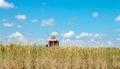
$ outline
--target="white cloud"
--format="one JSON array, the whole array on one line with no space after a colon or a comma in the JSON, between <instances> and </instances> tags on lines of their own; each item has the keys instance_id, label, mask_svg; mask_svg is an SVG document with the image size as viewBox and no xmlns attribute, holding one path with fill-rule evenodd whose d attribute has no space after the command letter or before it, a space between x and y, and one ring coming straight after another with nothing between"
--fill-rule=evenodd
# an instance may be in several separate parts
<instances>
[{"instance_id":1,"label":"white cloud","mask_svg":"<svg viewBox=\"0 0 120 69\"><path fill-rule=\"evenodd\" d=\"M76 36L76 40L77 39L85 37L93 37L91 38L101 37L102 35L101 34L97 34L87 33L84 32L82 33L81 34Z\"/></svg>"},{"instance_id":2,"label":"white cloud","mask_svg":"<svg viewBox=\"0 0 120 69\"><path fill-rule=\"evenodd\" d=\"M19 28L22 28L22 25L18 25L15 27Z\"/></svg>"},{"instance_id":3,"label":"white cloud","mask_svg":"<svg viewBox=\"0 0 120 69\"><path fill-rule=\"evenodd\" d=\"M4 0L0 0L0 8L14 8L14 4L13 3L9 3Z\"/></svg>"},{"instance_id":4,"label":"white cloud","mask_svg":"<svg viewBox=\"0 0 120 69\"><path fill-rule=\"evenodd\" d=\"M120 33L118 36L120 37Z\"/></svg>"},{"instance_id":5,"label":"white cloud","mask_svg":"<svg viewBox=\"0 0 120 69\"><path fill-rule=\"evenodd\" d=\"M120 41L120 38L117 38L118 41Z\"/></svg>"},{"instance_id":6,"label":"white cloud","mask_svg":"<svg viewBox=\"0 0 120 69\"><path fill-rule=\"evenodd\" d=\"M33 19L31 22L35 23L39 21L37 19Z\"/></svg>"},{"instance_id":7,"label":"white cloud","mask_svg":"<svg viewBox=\"0 0 120 69\"><path fill-rule=\"evenodd\" d=\"M54 19L52 18L44 20L41 21L41 26L53 26L54 24Z\"/></svg>"},{"instance_id":8,"label":"white cloud","mask_svg":"<svg viewBox=\"0 0 120 69\"><path fill-rule=\"evenodd\" d=\"M3 26L6 27L11 27L22 28L22 25L15 25L14 23L10 23L5 20L3 20Z\"/></svg>"},{"instance_id":9,"label":"white cloud","mask_svg":"<svg viewBox=\"0 0 120 69\"><path fill-rule=\"evenodd\" d=\"M26 16L24 15L17 15L14 17L18 20L22 20L22 21L26 19Z\"/></svg>"},{"instance_id":10,"label":"white cloud","mask_svg":"<svg viewBox=\"0 0 120 69\"><path fill-rule=\"evenodd\" d=\"M58 33L56 32L52 32L51 35L58 35Z\"/></svg>"},{"instance_id":11,"label":"white cloud","mask_svg":"<svg viewBox=\"0 0 120 69\"><path fill-rule=\"evenodd\" d=\"M107 44L109 45L113 45L112 41L108 41Z\"/></svg>"},{"instance_id":12,"label":"white cloud","mask_svg":"<svg viewBox=\"0 0 120 69\"><path fill-rule=\"evenodd\" d=\"M3 26L6 27L13 27L15 25L12 23L3 23Z\"/></svg>"},{"instance_id":13,"label":"white cloud","mask_svg":"<svg viewBox=\"0 0 120 69\"><path fill-rule=\"evenodd\" d=\"M8 21L6 19L2 19L2 23L3 21L4 23Z\"/></svg>"},{"instance_id":14,"label":"white cloud","mask_svg":"<svg viewBox=\"0 0 120 69\"><path fill-rule=\"evenodd\" d=\"M81 37L78 35L77 34L76 39L79 39Z\"/></svg>"},{"instance_id":15,"label":"white cloud","mask_svg":"<svg viewBox=\"0 0 120 69\"><path fill-rule=\"evenodd\" d=\"M120 32L120 29L116 29L115 32Z\"/></svg>"},{"instance_id":16,"label":"white cloud","mask_svg":"<svg viewBox=\"0 0 120 69\"><path fill-rule=\"evenodd\" d=\"M88 37L93 35L90 33L86 33L84 32L82 33L78 36L83 37Z\"/></svg>"},{"instance_id":17,"label":"white cloud","mask_svg":"<svg viewBox=\"0 0 120 69\"><path fill-rule=\"evenodd\" d=\"M120 16L117 16L115 19L115 21L120 21Z\"/></svg>"},{"instance_id":18,"label":"white cloud","mask_svg":"<svg viewBox=\"0 0 120 69\"><path fill-rule=\"evenodd\" d=\"M99 16L99 13L97 12L95 12L91 15L95 18Z\"/></svg>"},{"instance_id":19,"label":"white cloud","mask_svg":"<svg viewBox=\"0 0 120 69\"><path fill-rule=\"evenodd\" d=\"M94 39L90 39L90 42L94 42L96 40Z\"/></svg>"},{"instance_id":20,"label":"white cloud","mask_svg":"<svg viewBox=\"0 0 120 69\"><path fill-rule=\"evenodd\" d=\"M101 37L103 35L99 34L93 34L93 37Z\"/></svg>"},{"instance_id":21,"label":"white cloud","mask_svg":"<svg viewBox=\"0 0 120 69\"><path fill-rule=\"evenodd\" d=\"M14 38L18 40L24 40L24 37L21 33L17 32L15 33L14 33L10 35L9 34L9 39L13 39Z\"/></svg>"},{"instance_id":22,"label":"white cloud","mask_svg":"<svg viewBox=\"0 0 120 69\"><path fill-rule=\"evenodd\" d=\"M106 47L106 43L103 42L98 40L93 39L87 40L83 40L82 38L82 40L68 39L61 39L60 44L62 46L73 46L86 47L103 47L101 46ZM107 45L108 45L108 44L107 43Z\"/></svg>"},{"instance_id":23,"label":"white cloud","mask_svg":"<svg viewBox=\"0 0 120 69\"><path fill-rule=\"evenodd\" d=\"M28 36L32 36L34 34L32 33L28 33Z\"/></svg>"},{"instance_id":24,"label":"white cloud","mask_svg":"<svg viewBox=\"0 0 120 69\"><path fill-rule=\"evenodd\" d=\"M65 38L69 38L75 35L76 34L72 31L70 31L61 35Z\"/></svg>"},{"instance_id":25,"label":"white cloud","mask_svg":"<svg viewBox=\"0 0 120 69\"><path fill-rule=\"evenodd\" d=\"M44 38L36 38L38 39L33 39L29 41L28 42L29 45L31 42L32 46L34 44L45 45L49 42Z\"/></svg>"},{"instance_id":26,"label":"white cloud","mask_svg":"<svg viewBox=\"0 0 120 69\"><path fill-rule=\"evenodd\" d=\"M60 45L63 46L85 46L85 44L82 40L78 40L68 39L62 39Z\"/></svg>"},{"instance_id":27,"label":"white cloud","mask_svg":"<svg viewBox=\"0 0 120 69\"><path fill-rule=\"evenodd\" d=\"M66 39L66 41L71 41L71 39Z\"/></svg>"},{"instance_id":28,"label":"white cloud","mask_svg":"<svg viewBox=\"0 0 120 69\"><path fill-rule=\"evenodd\" d=\"M2 40L2 36L0 34L0 44Z\"/></svg>"}]
</instances>

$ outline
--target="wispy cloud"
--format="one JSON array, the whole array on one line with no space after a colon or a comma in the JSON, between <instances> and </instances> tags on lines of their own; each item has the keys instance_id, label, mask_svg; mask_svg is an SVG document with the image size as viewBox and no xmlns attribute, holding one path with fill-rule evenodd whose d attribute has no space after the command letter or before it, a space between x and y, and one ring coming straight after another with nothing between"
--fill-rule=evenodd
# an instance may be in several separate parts
<instances>
[{"instance_id":1,"label":"wispy cloud","mask_svg":"<svg viewBox=\"0 0 120 69\"><path fill-rule=\"evenodd\" d=\"M15 7L13 3L9 3L4 0L0 0L0 8L7 8L5 9L10 8L14 8Z\"/></svg>"},{"instance_id":2,"label":"wispy cloud","mask_svg":"<svg viewBox=\"0 0 120 69\"><path fill-rule=\"evenodd\" d=\"M17 28L22 28L22 25L16 25Z\"/></svg>"},{"instance_id":3,"label":"wispy cloud","mask_svg":"<svg viewBox=\"0 0 120 69\"><path fill-rule=\"evenodd\" d=\"M95 18L97 18L99 15L99 13L97 12L93 12L92 16Z\"/></svg>"},{"instance_id":4,"label":"wispy cloud","mask_svg":"<svg viewBox=\"0 0 120 69\"><path fill-rule=\"evenodd\" d=\"M53 26L54 24L54 19L52 18L48 19L45 19L41 21L41 26Z\"/></svg>"},{"instance_id":5,"label":"wispy cloud","mask_svg":"<svg viewBox=\"0 0 120 69\"><path fill-rule=\"evenodd\" d=\"M26 16L24 15L17 15L14 17L18 20L21 20L22 21L26 19Z\"/></svg>"},{"instance_id":6,"label":"wispy cloud","mask_svg":"<svg viewBox=\"0 0 120 69\"><path fill-rule=\"evenodd\" d=\"M58 35L58 32L52 32L51 35Z\"/></svg>"},{"instance_id":7,"label":"wispy cloud","mask_svg":"<svg viewBox=\"0 0 120 69\"><path fill-rule=\"evenodd\" d=\"M120 41L120 38L116 38L116 40Z\"/></svg>"},{"instance_id":8,"label":"wispy cloud","mask_svg":"<svg viewBox=\"0 0 120 69\"><path fill-rule=\"evenodd\" d=\"M116 22L120 21L120 16L117 16L115 19L115 21L118 21Z\"/></svg>"},{"instance_id":9,"label":"wispy cloud","mask_svg":"<svg viewBox=\"0 0 120 69\"><path fill-rule=\"evenodd\" d=\"M11 39L15 39L14 38L18 40L24 40L24 37L21 33L17 32L15 33L14 33L8 36L10 40Z\"/></svg>"},{"instance_id":10,"label":"wispy cloud","mask_svg":"<svg viewBox=\"0 0 120 69\"><path fill-rule=\"evenodd\" d=\"M68 31L68 32L61 35L65 38L69 38L74 36L75 35L74 31Z\"/></svg>"},{"instance_id":11,"label":"wispy cloud","mask_svg":"<svg viewBox=\"0 0 120 69\"><path fill-rule=\"evenodd\" d=\"M3 22L3 26L6 27L11 27L22 28L22 25L18 24L19 25L12 23L9 22L5 19L3 19L2 22Z\"/></svg>"},{"instance_id":12,"label":"wispy cloud","mask_svg":"<svg viewBox=\"0 0 120 69\"><path fill-rule=\"evenodd\" d=\"M107 44L109 45L113 45L113 42L112 41L108 41Z\"/></svg>"},{"instance_id":13,"label":"wispy cloud","mask_svg":"<svg viewBox=\"0 0 120 69\"><path fill-rule=\"evenodd\" d=\"M115 32L120 32L120 29L116 29Z\"/></svg>"},{"instance_id":14,"label":"wispy cloud","mask_svg":"<svg viewBox=\"0 0 120 69\"><path fill-rule=\"evenodd\" d=\"M0 34L0 41L2 39Z\"/></svg>"},{"instance_id":15,"label":"wispy cloud","mask_svg":"<svg viewBox=\"0 0 120 69\"><path fill-rule=\"evenodd\" d=\"M60 44L62 45L60 46L74 46L85 47L110 47L110 46L115 44L111 41L103 41L92 39L87 40L79 39L81 40L69 39L62 39ZM104 45L105 45L106 46L104 46Z\"/></svg>"},{"instance_id":16,"label":"wispy cloud","mask_svg":"<svg viewBox=\"0 0 120 69\"><path fill-rule=\"evenodd\" d=\"M6 19L2 19L3 24L4 23L8 21Z\"/></svg>"},{"instance_id":17,"label":"wispy cloud","mask_svg":"<svg viewBox=\"0 0 120 69\"><path fill-rule=\"evenodd\" d=\"M34 19L30 22L35 23L39 21L36 19Z\"/></svg>"},{"instance_id":18,"label":"wispy cloud","mask_svg":"<svg viewBox=\"0 0 120 69\"><path fill-rule=\"evenodd\" d=\"M87 41L79 40L67 39L62 39L61 41L61 45L64 46L76 46L87 47L85 46L89 47L87 46L93 46L94 44L94 47L100 42L96 41L92 42L88 40Z\"/></svg>"},{"instance_id":19,"label":"wispy cloud","mask_svg":"<svg viewBox=\"0 0 120 69\"><path fill-rule=\"evenodd\" d=\"M80 33L82 34L76 36L77 39L86 37L90 37L95 38L103 36L100 34L96 34L83 32L84 33Z\"/></svg>"},{"instance_id":20,"label":"wispy cloud","mask_svg":"<svg viewBox=\"0 0 120 69\"><path fill-rule=\"evenodd\" d=\"M120 37L120 33L118 36Z\"/></svg>"},{"instance_id":21,"label":"wispy cloud","mask_svg":"<svg viewBox=\"0 0 120 69\"><path fill-rule=\"evenodd\" d=\"M32 33L28 33L28 36L32 36L34 34Z\"/></svg>"},{"instance_id":22,"label":"wispy cloud","mask_svg":"<svg viewBox=\"0 0 120 69\"><path fill-rule=\"evenodd\" d=\"M3 23L3 26L6 27L14 27L14 24L12 23Z\"/></svg>"}]
</instances>

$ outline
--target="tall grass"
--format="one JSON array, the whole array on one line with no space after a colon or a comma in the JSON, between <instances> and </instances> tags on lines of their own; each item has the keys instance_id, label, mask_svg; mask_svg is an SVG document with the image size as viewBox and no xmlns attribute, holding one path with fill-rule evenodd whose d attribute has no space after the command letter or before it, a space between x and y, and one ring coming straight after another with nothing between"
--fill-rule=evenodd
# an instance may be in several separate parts
<instances>
[{"instance_id":1,"label":"tall grass","mask_svg":"<svg viewBox=\"0 0 120 69\"><path fill-rule=\"evenodd\" d=\"M5 45L7 46L2 46L2 43L0 46L0 69L120 69L120 49L118 48L90 48L72 47L48 47L32 45L28 46L30 45L11 44Z\"/></svg>"}]
</instances>

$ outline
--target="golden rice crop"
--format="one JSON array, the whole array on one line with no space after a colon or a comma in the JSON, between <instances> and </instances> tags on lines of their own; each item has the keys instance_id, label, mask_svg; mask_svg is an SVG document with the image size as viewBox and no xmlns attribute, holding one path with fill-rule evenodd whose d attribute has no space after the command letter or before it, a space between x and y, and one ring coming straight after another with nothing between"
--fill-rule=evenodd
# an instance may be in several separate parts
<instances>
[{"instance_id":1,"label":"golden rice crop","mask_svg":"<svg viewBox=\"0 0 120 69\"><path fill-rule=\"evenodd\" d=\"M9 44L5 46L0 45L0 69L120 69L120 48L91 48L73 47L48 47L33 45L27 45L13 44Z\"/></svg>"}]
</instances>

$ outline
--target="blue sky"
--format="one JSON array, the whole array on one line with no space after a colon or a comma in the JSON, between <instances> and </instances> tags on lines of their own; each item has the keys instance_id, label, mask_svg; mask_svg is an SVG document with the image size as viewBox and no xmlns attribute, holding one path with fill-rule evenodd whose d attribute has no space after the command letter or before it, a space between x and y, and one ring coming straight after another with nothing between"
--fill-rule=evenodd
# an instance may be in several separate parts
<instances>
[{"instance_id":1,"label":"blue sky","mask_svg":"<svg viewBox=\"0 0 120 69\"><path fill-rule=\"evenodd\" d=\"M5 42L7 42L8 39L12 40L10 41L17 39L23 39L30 43L33 41L35 41L41 43L39 41L43 40L42 42L46 43L47 39L50 35L51 34L56 34L56 35L60 40L61 44L65 43L82 45L106 45L104 46L113 45L119 48L120 42L120 1L118 0L109 0L111 1L105 0L0 0L0 41Z\"/></svg>"}]
</instances>

